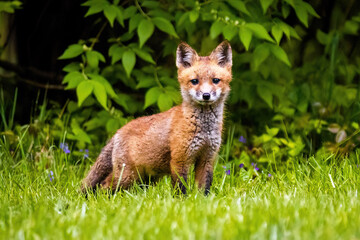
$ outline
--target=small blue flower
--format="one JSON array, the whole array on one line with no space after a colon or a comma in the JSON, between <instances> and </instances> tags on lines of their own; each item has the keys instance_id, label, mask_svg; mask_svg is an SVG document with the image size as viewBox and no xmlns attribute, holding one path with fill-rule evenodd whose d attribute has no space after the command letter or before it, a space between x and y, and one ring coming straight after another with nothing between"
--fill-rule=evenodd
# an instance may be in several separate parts
<instances>
[{"instance_id":1,"label":"small blue flower","mask_svg":"<svg viewBox=\"0 0 360 240\"><path fill-rule=\"evenodd\" d=\"M244 168L244 164L242 162L239 166L239 168Z\"/></svg>"},{"instance_id":2,"label":"small blue flower","mask_svg":"<svg viewBox=\"0 0 360 240\"><path fill-rule=\"evenodd\" d=\"M230 170L227 170L225 171L226 175L230 175Z\"/></svg>"},{"instance_id":3,"label":"small blue flower","mask_svg":"<svg viewBox=\"0 0 360 240\"><path fill-rule=\"evenodd\" d=\"M68 147L68 143L60 143L60 147L65 153L66 154L70 153L70 151Z\"/></svg>"},{"instance_id":4,"label":"small blue flower","mask_svg":"<svg viewBox=\"0 0 360 240\"><path fill-rule=\"evenodd\" d=\"M272 174L268 173L268 177L272 177Z\"/></svg>"},{"instance_id":5,"label":"small blue flower","mask_svg":"<svg viewBox=\"0 0 360 240\"><path fill-rule=\"evenodd\" d=\"M84 158L88 158L89 156L89 150L87 149L85 149Z\"/></svg>"},{"instance_id":6,"label":"small blue flower","mask_svg":"<svg viewBox=\"0 0 360 240\"><path fill-rule=\"evenodd\" d=\"M258 170L259 172L259 167L258 169L257 164L253 163L251 163L251 164L257 172Z\"/></svg>"},{"instance_id":7,"label":"small blue flower","mask_svg":"<svg viewBox=\"0 0 360 240\"><path fill-rule=\"evenodd\" d=\"M84 152L83 156L84 158L88 158L89 156L89 150L87 149L83 150L85 149L81 149L78 151L83 152Z\"/></svg>"},{"instance_id":8,"label":"small blue flower","mask_svg":"<svg viewBox=\"0 0 360 240\"><path fill-rule=\"evenodd\" d=\"M238 142L246 143L246 138L242 136L240 136L238 140L240 141Z\"/></svg>"},{"instance_id":9,"label":"small blue flower","mask_svg":"<svg viewBox=\"0 0 360 240\"><path fill-rule=\"evenodd\" d=\"M54 178L53 174L54 176L53 171L50 171L50 174L49 172L48 176L51 183L54 179Z\"/></svg>"}]
</instances>

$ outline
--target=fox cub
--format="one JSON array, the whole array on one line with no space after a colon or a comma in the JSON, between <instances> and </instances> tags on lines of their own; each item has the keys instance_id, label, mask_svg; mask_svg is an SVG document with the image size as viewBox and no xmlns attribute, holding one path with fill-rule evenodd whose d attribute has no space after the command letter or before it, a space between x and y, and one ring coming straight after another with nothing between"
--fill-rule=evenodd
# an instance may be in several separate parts
<instances>
[{"instance_id":1,"label":"fox cub","mask_svg":"<svg viewBox=\"0 0 360 240\"><path fill-rule=\"evenodd\" d=\"M126 189L134 182L150 178L155 180L165 175L171 175L173 187L178 186L182 193L186 194L186 188L182 182L187 180L191 166L194 165L196 182L200 188L205 190L205 194L208 194L212 183L214 163L221 144L221 138L223 123L224 104L230 90L229 84L232 79L232 51L229 43L225 40L208 56L199 56L195 50L185 43L180 43L177 49L176 63L183 102L167 111L162 113L143 117L133 120L118 130L102 150L87 176L83 181L82 191L86 192L86 188L93 189L97 187L109 188L114 191L119 188Z\"/></svg>"}]
</instances>

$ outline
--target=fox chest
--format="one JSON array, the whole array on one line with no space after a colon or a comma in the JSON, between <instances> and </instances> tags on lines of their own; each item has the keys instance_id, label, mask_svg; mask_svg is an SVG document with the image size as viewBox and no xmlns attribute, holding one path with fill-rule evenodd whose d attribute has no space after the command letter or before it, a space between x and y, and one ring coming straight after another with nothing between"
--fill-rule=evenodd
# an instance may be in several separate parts
<instances>
[{"instance_id":1,"label":"fox chest","mask_svg":"<svg viewBox=\"0 0 360 240\"><path fill-rule=\"evenodd\" d=\"M188 147L187 153L192 156L196 155L201 152L202 153L206 153L217 152L220 146L221 142L221 123L217 117L210 115L206 115L201 117L196 118L193 124L193 134L191 134L191 138L189 138Z\"/></svg>"}]
</instances>

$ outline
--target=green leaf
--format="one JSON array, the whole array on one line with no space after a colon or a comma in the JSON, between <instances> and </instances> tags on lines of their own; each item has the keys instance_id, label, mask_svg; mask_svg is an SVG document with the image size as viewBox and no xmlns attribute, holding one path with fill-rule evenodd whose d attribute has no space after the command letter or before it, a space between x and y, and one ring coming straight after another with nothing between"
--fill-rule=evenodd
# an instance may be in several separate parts
<instances>
[{"instance_id":1,"label":"green leaf","mask_svg":"<svg viewBox=\"0 0 360 240\"><path fill-rule=\"evenodd\" d=\"M105 58L100 52L96 51L94 51L96 54L99 60L99 61L104 62L105 62Z\"/></svg>"},{"instance_id":2,"label":"green leaf","mask_svg":"<svg viewBox=\"0 0 360 240\"><path fill-rule=\"evenodd\" d=\"M269 6L272 4L273 0L260 0L261 5L263 10L264 15L265 14Z\"/></svg>"},{"instance_id":3,"label":"green leaf","mask_svg":"<svg viewBox=\"0 0 360 240\"><path fill-rule=\"evenodd\" d=\"M117 7L116 10L116 19L121 26L124 27L124 19L123 14L124 16L122 8Z\"/></svg>"},{"instance_id":4,"label":"green leaf","mask_svg":"<svg viewBox=\"0 0 360 240\"><path fill-rule=\"evenodd\" d=\"M156 1L149 1L147 0L143 2L142 5L143 7L152 8L159 8L160 4L160 2Z\"/></svg>"},{"instance_id":5,"label":"green leaf","mask_svg":"<svg viewBox=\"0 0 360 240\"><path fill-rule=\"evenodd\" d=\"M304 5L299 3L298 1L294 8L296 14L299 20L304 24L307 29L308 27L308 14L306 9Z\"/></svg>"},{"instance_id":6,"label":"green leaf","mask_svg":"<svg viewBox=\"0 0 360 240\"><path fill-rule=\"evenodd\" d=\"M137 84L136 89L145 88L149 88L155 85L156 83L154 78L150 77L141 77L143 78L139 79L139 83Z\"/></svg>"},{"instance_id":7,"label":"green leaf","mask_svg":"<svg viewBox=\"0 0 360 240\"><path fill-rule=\"evenodd\" d=\"M153 87L146 92L145 96L145 100L144 109L145 109L151 105L157 102L157 101L159 97L162 92L161 88L157 87Z\"/></svg>"},{"instance_id":8,"label":"green leaf","mask_svg":"<svg viewBox=\"0 0 360 240\"><path fill-rule=\"evenodd\" d=\"M359 24L355 21L349 20L347 21L346 21L344 25L344 30L342 31L346 34L358 35L357 34L359 28Z\"/></svg>"},{"instance_id":9,"label":"green leaf","mask_svg":"<svg viewBox=\"0 0 360 240\"><path fill-rule=\"evenodd\" d=\"M153 22L158 29L171 35L177 38L179 38L179 37L176 32L171 22L166 19L159 17L155 17L157 18L152 18Z\"/></svg>"},{"instance_id":10,"label":"green leaf","mask_svg":"<svg viewBox=\"0 0 360 240\"><path fill-rule=\"evenodd\" d=\"M77 87L76 91L78 99L78 106L82 106L81 105L84 101L91 93L93 90L93 85L89 82L91 81L82 81Z\"/></svg>"},{"instance_id":11,"label":"green leaf","mask_svg":"<svg viewBox=\"0 0 360 240\"><path fill-rule=\"evenodd\" d=\"M76 139L80 141L83 141L87 143L91 144L91 140L87 133L83 130L80 128L72 128L72 132L74 133Z\"/></svg>"},{"instance_id":12,"label":"green leaf","mask_svg":"<svg viewBox=\"0 0 360 240\"><path fill-rule=\"evenodd\" d=\"M82 45L78 44L73 44L69 46L65 51L58 59L69 59L74 58L80 55L84 52L84 49Z\"/></svg>"},{"instance_id":13,"label":"green leaf","mask_svg":"<svg viewBox=\"0 0 360 240\"><path fill-rule=\"evenodd\" d=\"M150 38L154 31L154 25L151 21L147 19L142 19L137 29L137 32L139 37L140 45L140 49L146 41Z\"/></svg>"},{"instance_id":14,"label":"green leaf","mask_svg":"<svg viewBox=\"0 0 360 240\"><path fill-rule=\"evenodd\" d=\"M89 6L89 8L86 14L85 13L85 17L87 17L94 14L98 13L104 10L104 7L109 4L106 0L98 1L94 0L96 1L88 1L81 5L85 6Z\"/></svg>"},{"instance_id":15,"label":"green leaf","mask_svg":"<svg viewBox=\"0 0 360 240\"><path fill-rule=\"evenodd\" d=\"M11 7L9 3L11 2L0 2L0 13L2 12L6 12L11 14L15 12L13 8Z\"/></svg>"},{"instance_id":16,"label":"green leaf","mask_svg":"<svg viewBox=\"0 0 360 240\"><path fill-rule=\"evenodd\" d=\"M224 27L223 32L224 38L230 41L237 33L238 31L237 27L229 24L230 25L225 26L225 29Z\"/></svg>"},{"instance_id":17,"label":"green leaf","mask_svg":"<svg viewBox=\"0 0 360 240\"><path fill-rule=\"evenodd\" d=\"M251 42L252 38L252 31L243 26L241 26L239 30L239 35L240 39L244 46L247 51L249 50L249 46Z\"/></svg>"},{"instance_id":18,"label":"green leaf","mask_svg":"<svg viewBox=\"0 0 360 240\"><path fill-rule=\"evenodd\" d=\"M108 119L110 120L106 122L106 129L108 133L113 133L121 127L121 125L119 121L120 120L115 119L111 118L113 119Z\"/></svg>"},{"instance_id":19,"label":"green leaf","mask_svg":"<svg viewBox=\"0 0 360 240\"><path fill-rule=\"evenodd\" d=\"M83 74L79 72L69 72L64 78L62 83L64 83L62 84L68 83L68 84L65 89L72 89L77 87L82 81L86 80Z\"/></svg>"},{"instance_id":20,"label":"green leaf","mask_svg":"<svg viewBox=\"0 0 360 240\"><path fill-rule=\"evenodd\" d=\"M111 27L113 27L114 21L117 15L117 6L113 5L108 5L106 6L105 6L104 10L104 14L106 18L107 18L109 22Z\"/></svg>"},{"instance_id":21,"label":"green leaf","mask_svg":"<svg viewBox=\"0 0 360 240\"><path fill-rule=\"evenodd\" d=\"M86 6L90 7L96 5L104 5L108 4L107 0L89 0L85 2L80 5L85 6Z\"/></svg>"},{"instance_id":22,"label":"green leaf","mask_svg":"<svg viewBox=\"0 0 360 240\"><path fill-rule=\"evenodd\" d=\"M179 91L179 90L172 86L166 86L165 88L167 96L168 94L170 98L171 98L174 103L179 104L181 103L182 99L181 95Z\"/></svg>"},{"instance_id":23,"label":"green leaf","mask_svg":"<svg viewBox=\"0 0 360 240\"><path fill-rule=\"evenodd\" d=\"M134 35L133 31L132 33L127 32L122 35L120 37L121 42L126 42L132 39Z\"/></svg>"},{"instance_id":24,"label":"green leaf","mask_svg":"<svg viewBox=\"0 0 360 240\"><path fill-rule=\"evenodd\" d=\"M99 63L99 61L105 62L105 60L104 56L100 53L96 51L87 51L86 54L86 56L89 66L93 68L97 68Z\"/></svg>"},{"instance_id":25,"label":"green leaf","mask_svg":"<svg viewBox=\"0 0 360 240\"><path fill-rule=\"evenodd\" d=\"M210 29L210 36L213 40L214 39L219 36L222 32L224 27L225 27L225 23L224 23L221 21L215 21L212 25Z\"/></svg>"},{"instance_id":26,"label":"green leaf","mask_svg":"<svg viewBox=\"0 0 360 240\"><path fill-rule=\"evenodd\" d=\"M130 77L131 72L135 65L136 61L136 59L134 51L130 50L126 50L128 51L125 51L122 57L122 63L126 72L127 76Z\"/></svg>"},{"instance_id":27,"label":"green leaf","mask_svg":"<svg viewBox=\"0 0 360 240\"><path fill-rule=\"evenodd\" d=\"M319 43L321 43L321 44L326 46L327 45L331 42L331 37L327 34L318 29L316 35L316 37Z\"/></svg>"},{"instance_id":28,"label":"green leaf","mask_svg":"<svg viewBox=\"0 0 360 240\"><path fill-rule=\"evenodd\" d=\"M284 2L283 1L281 12L282 10L282 14L285 19L289 16L290 12L290 6Z\"/></svg>"},{"instance_id":29,"label":"green leaf","mask_svg":"<svg viewBox=\"0 0 360 240\"><path fill-rule=\"evenodd\" d=\"M299 40L301 40L300 36L298 34L294 28L290 27L289 26L290 32L290 36L291 36Z\"/></svg>"},{"instance_id":30,"label":"green leaf","mask_svg":"<svg viewBox=\"0 0 360 240\"><path fill-rule=\"evenodd\" d=\"M263 44L261 44L256 47L254 51L253 56L254 69L257 70L261 63L266 60L270 53L268 46L269 45Z\"/></svg>"},{"instance_id":31,"label":"green leaf","mask_svg":"<svg viewBox=\"0 0 360 240\"><path fill-rule=\"evenodd\" d=\"M190 22L194 23L195 22L196 22L199 16L199 11L195 10L191 10L193 11L190 11L189 16Z\"/></svg>"},{"instance_id":32,"label":"green leaf","mask_svg":"<svg viewBox=\"0 0 360 240\"><path fill-rule=\"evenodd\" d=\"M180 27L188 24L188 21L190 21L189 16L189 12L185 12L185 14L184 12L178 20L177 20L176 24L178 28Z\"/></svg>"},{"instance_id":33,"label":"green leaf","mask_svg":"<svg viewBox=\"0 0 360 240\"><path fill-rule=\"evenodd\" d=\"M85 78L75 78L71 80L65 88L65 90L73 89L77 87L81 82L85 80Z\"/></svg>"},{"instance_id":34,"label":"green leaf","mask_svg":"<svg viewBox=\"0 0 360 240\"><path fill-rule=\"evenodd\" d=\"M144 19L144 17L142 15L138 14L135 15L130 18L129 25L129 33L133 32L138 26L142 19Z\"/></svg>"},{"instance_id":35,"label":"green leaf","mask_svg":"<svg viewBox=\"0 0 360 240\"><path fill-rule=\"evenodd\" d=\"M268 104L270 108L273 108L273 103L272 105L273 99L273 97L271 91L265 86L261 84L259 85L257 85L257 90L258 96L262 99Z\"/></svg>"},{"instance_id":36,"label":"green leaf","mask_svg":"<svg viewBox=\"0 0 360 240\"><path fill-rule=\"evenodd\" d=\"M123 19L125 20L133 16L134 16L137 11L137 9L134 5L130 5L129 7L125 9L123 15Z\"/></svg>"},{"instance_id":37,"label":"green leaf","mask_svg":"<svg viewBox=\"0 0 360 240\"><path fill-rule=\"evenodd\" d=\"M128 95L119 93L117 98L114 98L114 101L121 106L127 111L132 114L136 112L138 108L133 104L135 103L131 101L133 99ZM135 108L133 107L135 106Z\"/></svg>"},{"instance_id":38,"label":"green leaf","mask_svg":"<svg viewBox=\"0 0 360 240\"><path fill-rule=\"evenodd\" d=\"M251 109L253 106L255 101L256 95L256 87L253 83L252 85L247 84L243 84L240 89L238 97L243 100L247 103L249 109Z\"/></svg>"},{"instance_id":39,"label":"green leaf","mask_svg":"<svg viewBox=\"0 0 360 240\"><path fill-rule=\"evenodd\" d=\"M95 96L97 100L106 110L108 109L107 104L107 96L105 87L99 82L97 81L92 80L91 83L93 86L93 91Z\"/></svg>"},{"instance_id":40,"label":"green leaf","mask_svg":"<svg viewBox=\"0 0 360 240\"><path fill-rule=\"evenodd\" d=\"M290 28L289 25L285 24L287 23L281 22L280 22L279 26L288 39L290 39L290 34L291 36L290 32Z\"/></svg>"},{"instance_id":41,"label":"green leaf","mask_svg":"<svg viewBox=\"0 0 360 240\"><path fill-rule=\"evenodd\" d=\"M78 71L81 69L81 66L79 62L72 62L68 64L63 68L63 71L67 72L71 72Z\"/></svg>"},{"instance_id":42,"label":"green leaf","mask_svg":"<svg viewBox=\"0 0 360 240\"><path fill-rule=\"evenodd\" d=\"M258 38L267 40L271 42L275 42L274 41L268 33L266 29L261 25L257 23L249 23L245 25L245 26L252 31L254 35Z\"/></svg>"},{"instance_id":43,"label":"green leaf","mask_svg":"<svg viewBox=\"0 0 360 240\"><path fill-rule=\"evenodd\" d=\"M142 49L135 48L131 49L136 53L136 55L143 59L144 60L150 63L155 64L155 62L150 54Z\"/></svg>"},{"instance_id":44,"label":"green leaf","mask_svg":"<svg viewBox=\"0 0 360 240\"><path fill-rule=\"evenodd\" d=\"M95 68L99 67L98 66L99 61L98 56L94 51L87 51L86 54L87 61L90 67Z\"/></svg>"},{"instance_id":45,"label":"green leaf","mask_svg":"<svg viewBox=\"0 0 360 240\"><path fill-rule=\"evenodd\" d=\"M172 101L171 96L165 93L161 93L157 101L158 106L161 112L165 111L169 109L173 106L173 102Z\"/></svg>"},{"instance_id":46,"label":"green leaf","mask_svg":"<svg viewBox=\"0 0 360 240\"><path fill-rule=\"evenodd\" d=\"M103 76L96 74L88 74L88 75L91 79L100 83L104 86L106 91L109 96L113 98L117 98L117 96L111 85Z\"/></svg>"},{"instance_id":47,"label":"green leaf","mask_svg":"<svg viewBox=\"0 0 360 240\"><path fill-rule=\"evenodd\" d=\"M62 82L63 84L68 83L74 79L76 78L80 78L84 79L84 77L82 73L75 71L73 72L69 72L71 73L66 74Z\"/></svg>"},{"instance_id":48,"label":"green leaf","mask_svg":"<svg viewBox=\"0 0 360 240\"><path fill-rule=\"evenodd\" d=\"M315 18L320 18L320 17L313 8L310 4L304 1L302 2L304 3L302 3L305 8L306 8L307 12L313 16L317 17Z\"/></svg>"},{"instance_id":49,"label":"green leaf","mask_svg":"<svg viewBox=\"0 0 360 240\"><path fill-rule=\"evenodd\" d=\"M228 0L227 2L233 7L241 12L242 12L248 15L249 16L251 16L250 12L248 11L244 2L243 1L235 0Z\"/></svg>"},{"instance_id":50,"label":"green leaf","mask_svg":"<svg viewBox=\"0 0 360 240\"><path fill-rule=\"evenodd\" d=\"M351 125L353 128L357 130L358 128L359 130L359 124L356 122L352 122Z\"/></svg>"},{"instance_id":51,"label":"green leaf","mask_svg":"<svg viewBox=\"0 0 360 240\"><path fill-rule=\"evenodd\" d=\"M268 133L271 137L275 137L278 133L280 129L278 128L268 128L266 125L266 129L267 135Z\"/></svg>"},{"instance_id":52,"label":"green leaf","mask_svg":"<svg viewBox=\"0 0 360 240\"><path fill-rule=\"evenodd\" d=\"M125 52L126 48L125 47L121 47L116 44L112 45L109 49L109 56L113 58L112 59L111 63L112 65L119 61L122 57L124 52Z\"/></svg>"},{"instance_id":53,"label":"green leaf","mask_svg":"<svg viewBox=\"0 0 360 240\"><path fill-rule=\"evenodd\" d=\"M290 67L291 67L291 64L285 51L279 46L275 45L271 45L270 49L273 55L280 60L286 64Z\"/></svg>"},{"instance_id":54,"label":"green leaf","mask_svg":"<svg viewBox=\"0 0 360 240\"><path fill-rule=\"evenodd\" d=\"M283 35L283 32L281 27L277 24L273 26L271 32L274 38L278 45L279 45L281 39Z\"/></svg>"},{"instance_id":55,"label":"green leaf","mask_svg":"<svg viewBox=\"0 0 360 240\"><path fill-rule=\"evenodd\" d=\"M21 7L22 3L23 2L17 1L1 1L0 4L0 13L2 12L6 12L11 14L15 12L15 9L19 9Z\"/></svg>"}]
</instances>

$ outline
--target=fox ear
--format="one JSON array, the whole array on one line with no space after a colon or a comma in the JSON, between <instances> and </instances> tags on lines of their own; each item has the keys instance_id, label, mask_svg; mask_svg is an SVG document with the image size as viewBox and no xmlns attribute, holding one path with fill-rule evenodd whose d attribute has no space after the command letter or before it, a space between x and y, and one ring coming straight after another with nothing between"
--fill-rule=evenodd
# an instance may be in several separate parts
<instances>
[{"instance_id":1,"label":"fox ear","mask_svg":"<svg viewBox=\"0 0 360 240\"><path fill-rule=\"evenodd\" d=\"M198 55L194 49L193 49L187 44L183 42L178 45L176 55L176 64L177 68L184 67L186 68L191 66L195 60Z\"/></svg>"},{"instance_id":2,"label":"fox ear","mask_svg":"<svg viewBox=\"0 0 360 240\"><path fill-rule=\"evenodd\" d=\"M215 50L211 53L210 58L214 60L218 63L219 66L224 67L231 67L232 65L232 50L229 42L228 41L224 41L218 45Z\"/></svg>"}]
</instances>

